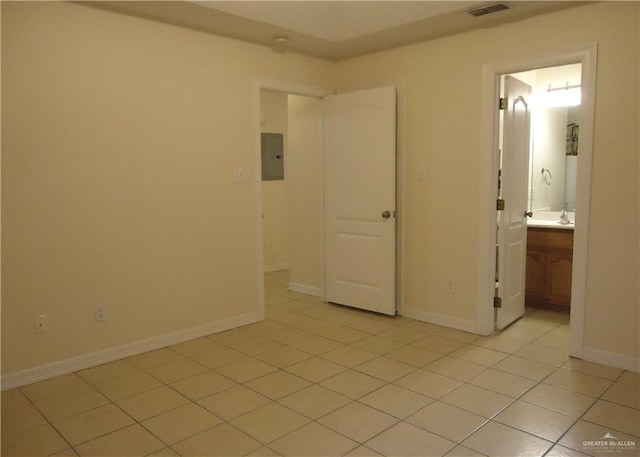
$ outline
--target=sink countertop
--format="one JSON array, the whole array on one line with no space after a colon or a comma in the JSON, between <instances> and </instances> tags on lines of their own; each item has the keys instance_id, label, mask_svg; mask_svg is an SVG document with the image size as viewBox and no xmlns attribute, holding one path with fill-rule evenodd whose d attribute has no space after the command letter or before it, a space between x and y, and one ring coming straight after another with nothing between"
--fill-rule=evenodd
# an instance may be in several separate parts
<instances>
[{"instance_id":1,"label":"sink countertop","mask_svg":"<svg viewBox=\"0 0 640 457\"><path fill-rule=\"evenodd\" d=\"M575 227L575 223L571 222L568 224L562 224L558 221L545 220L533 219L527 219L527 227L542 228L565 229L573 230Z\"/></svg>"},{"instance_id":2,"label":"sink countertop","mask_svg":"<svg viewBox=\"0 0 640 457\"><path fill-rule=\"evenodd\" d=\"M575 212L566 212L570 222L569 224L560 224L561 211L537 211L533 210L533 217L527 219L527 227L562 229L575 229Z\"/></svg>"}]
</instances>

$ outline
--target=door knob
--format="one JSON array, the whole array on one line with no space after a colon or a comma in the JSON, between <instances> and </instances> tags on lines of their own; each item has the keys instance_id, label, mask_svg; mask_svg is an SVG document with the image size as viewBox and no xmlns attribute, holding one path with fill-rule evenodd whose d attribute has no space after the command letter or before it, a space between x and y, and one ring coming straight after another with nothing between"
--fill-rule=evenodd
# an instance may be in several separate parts
<instances>
[{"instance_id":1,"label":"door knob","mask_svg":"<svg viewBox=\"0 0 640 457\"><path fill-rule=\"evenodd\" d=\"M383 218L386 219L390 218L391 214L391 212L387 210L383 212L382 215Z\"/></svg>"},{"instance_id":2,"label":"door knob","mask_svg":"<svg viewBox=\"0 0 640 457\"><path fill-rule=\"evenodd\" d=\"M533 216L533 212L531 211L525 211L524 214L525 217L531 217Z\"/></svg>"}]
</instances>

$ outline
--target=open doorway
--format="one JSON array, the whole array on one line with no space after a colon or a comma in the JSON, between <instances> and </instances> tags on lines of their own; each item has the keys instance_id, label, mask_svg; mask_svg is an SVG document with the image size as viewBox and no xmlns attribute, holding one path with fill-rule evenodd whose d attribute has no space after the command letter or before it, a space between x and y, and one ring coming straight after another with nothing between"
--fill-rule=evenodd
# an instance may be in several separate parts
<instances>
[{"instance_id":1,"label":"open doorway","mask_svg":"<svg viewBox=\"0 0 640 457\"><path fill-rule=\"evenodd\" d=\"M533 105L531 129L531 142L528 173L527 206L529 216L527 220L527 240L525 282L525 305L529 308L546 309L570 315L573 254L573 238L575 226L577 164L579 155L581 82L582 65L578 63L534 70L512 75L522 80L527 80L533 88Z\"/></svg>"},{"instance_id":2,"label":"open doorway","mask_svg":"<svg viewBox=\"0 0 640 457\"><path fill-rule=\"evenodd\" d=\"M499 129L499 195L497 217L496 294L495 327L500 330L511 324L528 310L545 309L568 315L570 310L573 249L573 234L575 226L576 186L580 115L581 63L501 75L500 81L501 103Z\"/></svg>"},{"instance_id":3,"label":"open doorway","mask_svg":"<svg viewBox=\"0 0 640 457\"><path fill-rule=\"evenodd\" d=\"M254 85L256 148L256 262L258 277L258 316L264 317L264 268L273 271L289 267L288 290L317 296L322 300L356 308L368 309L360 299L364 292L343 298L328 286L338 283L369 292L374 290L386 299L384 308L376 311L391 315L397 313L396 300L400 290L395 285L397 260L396 251L400 239L396 235L396 191L400 181L396 181L396 88L391 86L327 96L319 89L270 81L256 81ZM273 222L284 232L282 220L274 222L263 210L268 204L263 198L265 184L262 178L262 144L275 139L282 147L271 154L277 160L282 160L282 167L267 165L266 175L279 168L273 180L283 180L283 188L275 191L281 209L271 212L285 214L290 249L275 262L270 249L266 224ZM269 97L287 96L287 118L286 135L263 128L261 124L268 124L260 99L263 94ZM357 225L355 231L342 227L336 231L336 224L358 221L358 214L352 215L344 208L370 209L362 196L367 196L376 204L364 224ZM370 236L360 233L365 225L369 229L385 225L384 236ZM346 263L338 257L347 255L351 246L344 246L344 240L356 245ZM297 156L299 166L307 171L306 175L298 170L290 171ZM305 158L293 151L299 148L309 150ZM373 156L384 162L383 166L372 165ZM299 256L302 247L312 251L310 255ZM305 225L304 229L293 229L292 224ZM340 277L331 279L328 273L337 273ZM341 248L335 249L337 239L342 242ZM281 239L270 243L284 245ZM296 282L298 271L303 282ZM360 185L360 180L368 185L366 189ZM274 137L263 141L263 135ZM384 198L371 198L382 193ZM345 145L346 139L355 145ZM364 273L375 277L371 281ZM351 161L344 165L345 157ZM349 275L359 275L354 280ZM297 137L298 145L292 146Z\"/></svg>"},{"instance_id":4,"label":"open doorway","mask_svg":"<svg viewBox=\"0 0 640 457\"><path fill-rule=\"evenodd\" d=\"M287 290L317 297L321 296L322 274L322 180L320 129L320 99L310 96L295 95L281 91L262 89L260 95L261 171L261 182L264 273L280 272L279 276L287 279Z\"/></svg>"},{"instance_id":5,"label":"open doorway","mask_svg":"<svg viewBox=\"0 0 640 457\"><path fill-rule=\"evenodd\" d=\"M254 216L256 259L255 269L256 273L256 298L258 319L264 319L265 315L265 261L263 197L262 162L262 137L261 133L268 129L262 126L264 117L263 113L261 95L264 91L271 91L275 93L302 95L306 97L319 99L328 94L327 90L321 87L284 81L264 79L253 79L252 95L254 111L253 116L253 124L254 156L253 160L254 168L254 185L255 211ZM287 290L288 290L289 276L287 270L286 279ZM288 119L287 120L287 137L289 136ZM287 156L283 160L287 162ZM293 176L289 172L289 177Z\"/></svg>"},{"instance_id":6,"label":"open doorway","mask_svg":"<svg viewBox=\"0 0 640 457\"><path fill-rule=\"evenodd\" d=\"M495 295L495 268L497 256L497 225L495 203L499 195L497 187L499 164L499 117L497 107L500 94L500 80L502 75L571 64L581 64L581 101L579 117L579 152L576 176L575 219L573 246L573 261L571 270L570 343L570 356L581 358L584 348L584 306L585 302L591 178L597 48L597 44L587 44L536 56L527 56L484 65L484 92L483 125L490 127L482 138L482 149L488 158L487 167L481 174L481 187L493 191L479 194L479 204L488 210L480 216L479 232L478 321L480 332L492 333L495 329L496 305ZM524 262L521 273L524 279ZM487 304L491 301L493 306Z\"/></svg>"}]
</instances>

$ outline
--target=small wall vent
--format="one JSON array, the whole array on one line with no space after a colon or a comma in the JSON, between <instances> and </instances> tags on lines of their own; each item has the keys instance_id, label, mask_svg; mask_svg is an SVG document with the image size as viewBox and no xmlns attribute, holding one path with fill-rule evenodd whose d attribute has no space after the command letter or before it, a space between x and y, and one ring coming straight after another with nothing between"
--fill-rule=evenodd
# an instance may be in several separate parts
<instances>
[{"instance_id":1,"label":"small wall vent","mask_svg":"<svg viewBox=\"0 0 640 457\"><path fill-rule=\"evenodd\" d=\"M509 6L503 3L496 3L469 11L469 14L473 16L478 17L497 12L509 9Z\"/></svg>"}]
</instances>

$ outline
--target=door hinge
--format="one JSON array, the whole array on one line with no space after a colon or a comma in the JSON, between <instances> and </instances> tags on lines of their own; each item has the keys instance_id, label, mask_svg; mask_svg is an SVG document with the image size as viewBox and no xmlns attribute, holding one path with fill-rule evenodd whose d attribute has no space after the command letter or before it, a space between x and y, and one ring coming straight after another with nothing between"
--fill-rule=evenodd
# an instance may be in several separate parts
<instances>
[{"instance_id":1,"label":"door hinge","mask_svg":"<svg viewBox=\"0 0 640 457\"><path fill-rule=\"evenodd\" d=\"M495 296L494 299L494 308L501 308L502 306L502 301L501 297L497 296Z\"/></svg>"},{"instance_id":2,"label":"door hinge","mask_svg":"<svg viewBox=\"0 0 640 457\"><path fill-rule=\"evenodd\" d=\"M503 97L499 98L499 108L500 110L504 110L507 109L507 103L508 103L506 98L501 98Z\"/></svg>"},{"instance_id":3,"label":"door hinge","mask_svg":"<svg viewBox=\"0 0 640 457\"><path fill-rule=\"evenodd\" d=\"M505 208L505 200L501 198L497 199L497 210L499 211L503 211Z\"/></svg>"}]
</instances>

